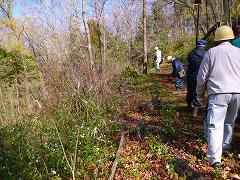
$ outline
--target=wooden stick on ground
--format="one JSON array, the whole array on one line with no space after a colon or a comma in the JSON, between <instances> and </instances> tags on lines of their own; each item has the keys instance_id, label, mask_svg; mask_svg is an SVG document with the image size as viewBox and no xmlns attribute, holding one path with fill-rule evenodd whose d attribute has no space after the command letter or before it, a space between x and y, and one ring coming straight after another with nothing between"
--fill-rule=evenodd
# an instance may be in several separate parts
<instances>
[{"instance_id":1,"label":"wooden stick on ground","mask_svg":"<svg viewBox=\"0 0 240 180\"><path fill-rule=\"evenodd\" d=\"M119 147L117 151L115 161L114 159L113 165L111 170L111 174L109 178L107 179L109 180L113 180L116 170L117 166L120 156L122 148L124 141L125 132L123 132L122 131L121 136Z\"/></svg>"},{"instance_id":2,"label":"wooden stick on ground","mask_svg":"<svg viewBox=\"0 0 240 180\"><path fill-rule=\"evenodd\" d=\"M174 163L175 169L175 171L183 177L187 177L187 179L196 180L207 180L208 178L204 176L204 175L197 171L192 168L188 161L182 158L178 157L177 156Z\"/></svg>"}]
</instances>

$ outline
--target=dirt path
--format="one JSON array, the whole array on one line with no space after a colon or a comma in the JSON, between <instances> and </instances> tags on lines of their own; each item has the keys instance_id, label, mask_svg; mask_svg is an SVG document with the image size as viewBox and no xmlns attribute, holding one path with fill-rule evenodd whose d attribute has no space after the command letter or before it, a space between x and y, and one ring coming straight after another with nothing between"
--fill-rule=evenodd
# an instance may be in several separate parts
<instances>
[{"instance_id":1,"label":"dirt path","mask_svg":"<svg viewBox=\"0 0 240 180\"><path fill-rule=\"evenodd\" d=\"M175 95L174 91L175 89L174 84L168 81L169 71L165 70L158 74L153 74L149 76L148 80L142 83L141 91L131 91L126 97L127 102L124 108L127 113L125 113L119 123L130 131L126 137L115 179L178 179L181 177L174 170L179 164L176 164L176 158L181 160L182 164L187 164L190 172L186 172L190 179L198 179L200 174L202 178L211 179L231 178L240 179L240 162L236 155L240 150L240 130L239 123L236 127L233 144L234 152L229 156L223 158L224 162L224 166L222 172L212 169L207 162L205 157L207 146L203 136L203 122L204 108L200 109L198 118L192 118L192 112L187 111L185 100L186 92L185 88ZM158 92L163 107L159 110L148 110L147 106L151 99L152 92ZM181 167L182 171L185 168ZM150 94L144 92L151 92Z\"/></svg>"}]
</instances>

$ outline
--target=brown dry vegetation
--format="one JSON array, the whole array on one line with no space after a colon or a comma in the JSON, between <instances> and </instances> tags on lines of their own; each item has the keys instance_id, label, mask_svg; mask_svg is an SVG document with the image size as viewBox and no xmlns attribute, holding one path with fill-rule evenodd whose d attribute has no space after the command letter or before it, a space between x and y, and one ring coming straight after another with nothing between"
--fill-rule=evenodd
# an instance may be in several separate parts
<instances>
[{"instance_id":1,"label":"brown dry vegetation","mask_svg":"<svg viewBox=\"0 0 240 180\"><path fill-rule=\"evenodd\" d=\"M240 130L238 121L235 131L233 145L233 152L228 156L223 156L223 167L221 171L213 169L207 162L205 157L207 146L203 136L203 122L204 108L201 108L197 118L192 118L192 113L187 110L185 101L186 89L177 94L173 94L175 88L173 83L168 82L169 70L163 70L160 75L156 74L149 75L148 80L140 86L145 90L131 92L131 97L127 96L125 109L130 111L118 122L122 125L128 127L130 131L125 141L118 170L115 179L183 179L188 178L192 179L196 178L217 179L240 179L240 159L236 156L240 151L239 141L240 137L239 134ZM163 105L162 110L158 110L154 112L150 112L138 113L138 107L145 103L150 101L151 97L148 92L153 92L155 88L160 90L159 96ZM172 123L174 130L173 134L163 133L166 128L166 123L168 123ZM152 151L151 146L151 141L153 137L154 141L160 143L158 151ZM173 119L168 119L166 110L170 110L174 109L169 116ZM179 163L186 165L182 165L179 171ZM186 174L184 176L180 176L181 172ZM173 165L173 169L169 168ZM177 170L178 174L175 173ZM167 153L165 152L167 148Z\"/></svg>"},{"instance_id":2,"label":"brown dry vegetation","mask_svg":"<svg viewBox=\"0 0 240 180\"><path fill-rule=\"evenodd\" d=\"M220 177L220 172L212 170L206 162L204 154L206 150L206 144L203 138L202 115L195 119L186 111L184 99L185 91L173 96L173 84L169 83L167 77L170 69L168 65L163 66L164 71L159 75L152 74L153 47L157 46L162 50L163 56L172 55L182 58L185 62L187 54L194 46L195 42L194 38L196 15L192 1L172 0L140 1L126 0L117 1L113 0L23 0L23 14L18 17L13 16L15 0L1 0L0 5L0 153L0 179L105 179L109 176L119 141L121 131L126 131L126 138L115 178L134 179L176 179L181 178L179 174L175 172L177 157L185 164L190 164L187 171L194 176L198 176L199 172L208 178ZM221 1L217 0L203 1L200 17L200 35L203 36L212 25L219 21L224 20ZM239 124L236 131L233 154L225 160L226 177L233 178L239 171L239 161L235 160L238 149L239 129ZM143 53L143 39L145 40L145 62L147 54L149 58L149 75L142 75ZM158 94L162 104L162 108L155 110L148 106L152 96ZM231 9L231 16L237 16L238 12L239 2L231 0L229 4L237 6ZM143 2L144 2L146 16L144 29L142 23ZM210 36L208 46L212 45ZM145 28L145 38L142 36Z\"/></svg>"}]
</instances>

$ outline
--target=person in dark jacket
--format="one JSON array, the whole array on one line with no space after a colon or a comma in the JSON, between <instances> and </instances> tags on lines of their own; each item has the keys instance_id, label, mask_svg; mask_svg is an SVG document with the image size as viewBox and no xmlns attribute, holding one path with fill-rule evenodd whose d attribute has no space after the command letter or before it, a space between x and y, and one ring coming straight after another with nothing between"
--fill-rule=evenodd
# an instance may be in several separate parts
<instances>
[{"instance_id":1,"label":"person in dark jacket","mask_svg":"<svg viewBox=\"0 0 240 180\"><path fill-rule=\"evenodd\" d=\"M172 72L170 76L173 78L174 77L176 77L175 83L176 91L178 91L182 88L185 78L186 75L185 72L183 65L180 61L180 59L170 56L169 57L168 55L167 60L172 63Z\"/></svg>"},{"instance_id":2,"label":"person in dark jacket","mask_svg":"<svg viewBox=\"0 0 240 180\"><path fill-rule=\"evenodd\" d=\"M206 49L206 41L204 40L198 40L197 43L197 48L188 53L188 67L186 76L187 88L187 94L186 99L188 106L188 107L192 107L192 102L196 95L196 91L197 79L198 71L202 60L206 52L205 47Z\"/></svg>"}]
</instances>

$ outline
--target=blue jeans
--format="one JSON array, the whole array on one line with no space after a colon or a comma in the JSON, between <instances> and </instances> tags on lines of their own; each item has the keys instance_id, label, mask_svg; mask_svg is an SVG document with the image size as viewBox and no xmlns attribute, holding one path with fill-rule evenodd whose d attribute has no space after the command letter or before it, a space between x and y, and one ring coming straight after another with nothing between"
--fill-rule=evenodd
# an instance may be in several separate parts
<instances>
[{"instance_id":1,"label":"blue jeans","mask_svg":"<svg viewBox=\"0 0 240 180\"><path fill-rule=\"evenodd\" d=\"M179 89L183 86L185 78L176 77L175 84L176 89Z\"/></svg>"},{"instance_id":2,"label":"blue jeans","mask_svg":"<svg viewBox=\"0 0 240 180\"><path fill-rule=\"evenodd\" d=\"M226 148L226 149L230 148L230 144L231 144L235 121L240 110L240 94L215 94L209 96L208 106L207 113L206 121L206 125L208 148L207 156L210 163L221 162L222 150L222 148Z\"/></svg>"}]
</instances>

